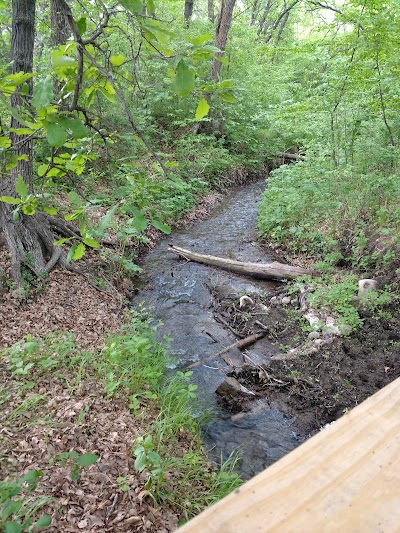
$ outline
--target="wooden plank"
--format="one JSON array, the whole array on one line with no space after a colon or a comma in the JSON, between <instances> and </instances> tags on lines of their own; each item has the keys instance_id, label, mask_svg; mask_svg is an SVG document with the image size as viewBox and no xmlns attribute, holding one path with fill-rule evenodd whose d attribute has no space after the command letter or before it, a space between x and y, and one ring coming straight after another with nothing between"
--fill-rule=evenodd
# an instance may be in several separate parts
<instances>
[{"instance_id":1,"label":"wooden plank","mask_svg":"<svg viewBox=\"0 0 400 533\"><path fill-rule=\"evenodd\" d=\"M247 533L262 532L297 533L326 532L355 533L381 533L400 532L400 377L351 411L225 498L180 528L179 533Z\"/></svg>"}]
</instances>

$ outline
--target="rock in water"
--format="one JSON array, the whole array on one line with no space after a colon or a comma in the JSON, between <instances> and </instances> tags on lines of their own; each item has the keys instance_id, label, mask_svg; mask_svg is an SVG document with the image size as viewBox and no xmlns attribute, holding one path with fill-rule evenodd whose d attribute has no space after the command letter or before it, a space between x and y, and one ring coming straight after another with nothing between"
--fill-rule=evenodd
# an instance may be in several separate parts
<instances>
[{"instance_id":1,"label":"rock in water","mask_svg":"<svg viewBox=\"0 0 400 533\"><path fill-rule=\"evenodd\" d=\"M232 377L228 377L227 379L220 384L216 391L217 394L222 397L248 396L255 396L255 393L240 384L236 379Z\"/></svg>"}]
</instances>

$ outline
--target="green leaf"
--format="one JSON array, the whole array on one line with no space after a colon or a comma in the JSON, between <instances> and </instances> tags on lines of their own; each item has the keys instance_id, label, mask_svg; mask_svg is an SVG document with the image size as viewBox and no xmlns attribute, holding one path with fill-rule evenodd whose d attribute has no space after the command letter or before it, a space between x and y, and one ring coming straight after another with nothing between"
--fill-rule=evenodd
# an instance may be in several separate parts
<instances>
[{"instance_id":1,"label":"green leaf","mask_svg":"<svg viewBox=\"0 0 400 533\"><path fill-rule=\"evenodd\" d=\"M24 199L28 196L29 190L21 175L18 175L18 176L15 183L15 189L17 194L23 199Z\"/></svg>"},{"instance_id":2,"label":"green leaf","mask_svg":"<svg viewBox=\"0 0 400 533\"><path fill-rule=\"evenodd\" d=\"M10 130L8 131L16 133L18 135L29 135L33 133L34 131L34 130L27 128L10 128Z\"/></svg>"},{"instance_id":3,"label":"green leaf","mask_svg":"<svg viewBox=\"0 0 400 533\"><path fill-rule=\"evenodd\" d=\"M224 56L219 56L215 58L217 59L216 60L227 66L230 64L229 60Z\"/></svg>"},{"instance_id":4,"label":"green leaf","mask_svg":"<svg viewBox=\"0 0 400 533\"><path fill-rule=\"evenodd\" d=\"M75 139L79 139L84 138L88 136L88 131L86 127L84 125L81 120L77 119L66 119L66 123L67 127L71 130L73 138Z\"/></svg>"},{"instance_id":5,"label":"green leaf","mask_svg":"<svg viewBox=\"0 0 400 533\"><path fill-rule=\"evenodd\" d=\"M73 253L72 258L74 260L78 260L84 256L85 254L86 248L84 244L83 243L79 243Z\"/></svg>"},{"instance_id":6,"label":"green leaf","mask_svg":"<svg viewBox=\"0 0 400 533\"><path fill-rule=\"evenodd\" d=\"M52 520L52 519L50 515L42 515L44 516L40 517L38 521L33 524L33 527L36 528L43 528L47 527L51 524Z\"/></svg>"},{"instance_id":7,"label":"green leaf","mask_svg":"<svg viewBox=\"0 0 400 533\"><path fill-rule=\"evenodd\" d=\"M233 95L233 94L226 92L221 92L220 95L221 99L225 101L230 103L234 103L236 102L236 98Z\"/></svg>"},{"instance_id":8,"label":"green leaf","mask_svg":"<svg viewBox=\"0 0 400 533\"><path fill-rule=\"evenodd\" d=\"M58 240L54 242L53 241L53 245L57 246L62 245L62 244L71 240L71 238L63 238Z\"/></svg>"},{"instance_id":9,"label":"green leaf","mask_svg":"<svg viewBox=\"0 0 400 533\"><path fill-rule=\"evenodd\" d=\"M16 198L9 196L2 196L0 199L1 201L8 204L17 205L21 203L21 199L20 198Z\"/></svg>"},{"instance_id":10,"label":"green leaf","mask_svg":"<svg viewBox=\"0 0 400 533\"><path fill-rule=\"evenodd\" d=\"M104 231L109 225L113 216L116 211L118 207L118 204L116 204L104 215L100 221L99 226L98 228L100 232L104 232Z\"/></svg>"},{"instance_id":11,"label":"green leaf","mask_svg":"<svg viewBox=\"0 0 400 533\"><path fill-rule=\"evenodd\" d=\"M11 140L9 138L2 136L4 137L0 137L0 148L6 149L10 147L11 145Z\"/></svg>"},{"instance_id":12,"label":"green leaf","mask_svg":"<svg viewBox=\"0 0 400 533\"><path fill-rule=\"evenodd\" d=\"M82 35L86 32L87 28L87 20L86 15L83 15L76 23L77 26L80 34Z\"/></svg>"},{"instance_id":13,"label":"green leaf","mask_svg":"<svg viewBox=\"0 0 400 533\"><path fill-rule=\"evenodd\" d=\"M145 469L147 463L146 462L146 458L144 453L141 454L136 457L136 459L134 465L136 471L141 472Z\"/></svg>"},{"instance_id":14,"label":"green leaf","mask_svg":"<svg viewBox=\"0 0 400 533\"><path fill-rule=\"evenodd\" d=\"M154 0L147 0L147 8L150 13L153 14L155 13L155 5Z\"/></svg>"},{"instance_id":15,"label":"green leaf","mask_svg":"<svg viewBox=\"0 0 400 533\"><path fill-rule=\"evenodd\" d=\"M78 194L74 191L70 191L67 195L68 198L71 203L74 207L80 207L84 204L83 203L81 199Z\"/></svg>"},{"instance_id":16,"label":"green leaf","mask_svg":"<svg viewBox=\"0 0 400 533\"><path fill-rule=\"evenodd\" d=\"M138 14L142 12L143 10L143 4L141 0L120 0L119 2L123 7L129 11L134 14Z\"/></svg>"},{"instance_id":17,"label":"green leaf","mask_svg":"<svg viewBox=\"0 0 400 533\"><path fill-rule=\"evenodd\" d=\"M18 207L17 209L15 209L12 213L12 218L14 222L17 222L18 221L20 217L20 212Z\"/></svg>"},{"instance_id":18,"label":"green leaf","mask_svg":"<svg viewBox=\"0 0 400 533\"><path fill-rule=\"evenodd\" d=\"M159 230L166 234L170 234L171 233L171 229L169 225L162 222L158 220L154 219L151 222L154 227Z\"/></svg>"},{"instance_id":19,"label":"green leaf","mask_svg":"<svg viewBox=\"0 0 400 533\"><path fill-rule=\"evenodd\" d=\"M212 39L212 35L208 33L209 34L204 34L201 36L197 38L190 39L190 42L194 44L195 45L201 45L208 40Z\"/></svg>"},{"instance_id":20,"label":"green leaf","mask_svg":"<svg viewBox=\"0 0 400 533\"><path fill-rule=\"evenodd\" d=\"M113 66L118 67L122 65L124 63L125 59L123 55L119 54L120 55L112 55L110 58L110 62Z\"/></svg>"},{"instance_id":21,"label":"green leaf","mask_svg":"<svg viewBox=\"0 0 400 533\"><path fill-rule=\"evenodd\" d=\"M5 523L5 530L4 528L5 533L22 533L23 529L23 528L21 525L14 521L10 521L10 522Z\"/></svg>"},{"instance_id":22,"label":"green leaf","mask_svg":"<svg viewBox=\"0 0 400 533\"><path fill-rule=\"evenodd\" d=\"M48 164L40 164L37 171L39 177L41 177L46 173L49 166Z\"/></svg>"},{"instance_id":23,"label":"green leaf","mask_svg":"<svg viewBox=\"0 0 400 533\"><path fill-rule=\"evenodd\" d=\"M196 119L201 119L205 117L208 113L210 108L209 104L205 98L202 98L199 103L197 107L195 117L196 115Z\"/></svg>"},{"instance_id":24,"label":"green leaf","mask_svg":"<svg viewBox=\"0 0 400 533\"><path fill-rule=\"evenodd\" d=\"M83 467L87 467L96 463L99 458L99 456L95 454L90 453L86 453L79 456L76 460L76 461L79 465Z\"/></svg>"},{"instance_id":25,"label":"green leaf","mask_svg":"<svg viewBox=\"0 0 400 533\"><path fill-rule=\"evenodd\" d=\"M195 74L193 69L188 67L184 61L180 60L177 66L175 78L173 82L173 87L176 93L180 96L184 96L188 94L193 90L195 83Z\"/></svg>"},{"instance_id":26,"label":"green leaf","mask_svg":"<svg viewBox=\"0 0 400 533\"><path fill-rule=\"evenodd\" d=\"M147 227L147 221L143 214L139 212L139 213L136 214L135 218L131 219L130 224L130 226L134 228L139 232L140 232L144 231Z\"/></svg>"},{"instance_id":27,"label":"green leaf","mask_svg":"<svg viewBox=\"0 0 400 533\"><path fill-rule=\"evenodd\" d=\"M51 123L47 125L47 139L50 146L55 147L60 147L64 144L67 139L68 135L66 129L58 124Z\"/></svg>"},{"instance_id":28,"label":"green leaf","mask_svg":"<svg viewBox=\"0 0 400 533\"><path fill-rule=\"evenodd\" d=\"M52 52L53 67L57 68L60 67L69 67L76 66L78 61L74 58L69 56L63 55L59 55L59 51L56 50Z\"/></svg>"},{"instance_id":29,"label":"green leaf","mask_svg":"<svg viewBox=\"0 0 400 533\"><path fill-rule=\"evenodd\" d=\"M35 85L33 91L33 96L31 101L34 108L38 110L46 107L51 103L53 96L53 81L49 75L44 80L38 81Z\"/></svg>"},{"instance_id":30,"label":"green leaf","mask_svg":"<svg viewBox=\"0 0 400 533\"><path fill-rule=\"evenodd\" d=\"M72 260L74 254L78 245L77 243L74 243L71 247L67 256L66 261L68 263L70 263Z\"/></svg>"},{"instance_id":31,"label":"green leaf","mask_svg":"<svg viewBox=\"0 0 400 533\"><path fill-rule=\"evenodd\" d=\"M1 516L2 520L5 520L20 510L22 506L22 501L20 500L16 500L8 499L4 504L1 512Z\"/></svg>"},{"instance_id":32,"label":"green leaf","mask_svg":"<svg viewBox=\"0 0 400 533\"><path fill-rule=\"evenodd\" d=\"M48 214L54 216L52 215L56 215L58 211L57 210L56 208L46 207L47 206L42 206L41 209Z\"/></svg>"},{"instance_id":33,"label":"green leaf","mask_svg":"<svg viewBox=\"0 0 400 533\"><path fill-rule=\"evenodd\" d=\"M94 239L88 237L84 237L83 240L84 244L85 244L90 247L95 248L99 248L99 242Z\"/></svg>"}]
</instances>

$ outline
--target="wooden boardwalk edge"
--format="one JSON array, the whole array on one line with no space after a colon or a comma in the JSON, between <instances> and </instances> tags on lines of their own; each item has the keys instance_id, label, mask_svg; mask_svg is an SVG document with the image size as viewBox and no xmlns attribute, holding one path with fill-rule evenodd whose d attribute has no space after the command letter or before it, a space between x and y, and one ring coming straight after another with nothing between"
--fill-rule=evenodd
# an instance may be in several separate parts
<instances>
[{"instance_id":1,"label":"wooden boardwalk edge","mask_svg":"<svg viewBox=\"0 0 400 533\"><path fill-rule=\"evenodd\" d=\"M179 529L179 533L216 533L291 532L295 533L358 532L385 533L400 532L400 378L398 378L280 460L262 472L231 494L190 521Z\"/></svg>"}]
</instances>

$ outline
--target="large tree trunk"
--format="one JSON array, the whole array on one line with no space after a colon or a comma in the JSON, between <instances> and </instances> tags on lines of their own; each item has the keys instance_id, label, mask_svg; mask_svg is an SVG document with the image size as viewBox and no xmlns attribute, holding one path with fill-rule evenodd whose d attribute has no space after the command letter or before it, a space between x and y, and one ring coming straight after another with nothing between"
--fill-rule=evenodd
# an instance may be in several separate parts
<instances>
[{"instance_id":1,"label":"large tree trunk","mask_svg":"<svg viewBox=\"0 0 400 533\"><path fill-rule=\"evenodd\" d=\"M215 46L221 50L221 53L217 53L216 57L213 61L212 65L211 76L212 80L217 81L219 80L220 72L222 64L217 58L217 57L222 55L222 53L225 49L226 44L228 35L232 20L233 11L235 6L236 0L222 0L221 4L221 8L219 16L216 30L215 41Z\"/></svg>"},{"instance_id":2,"label":"large tree trunk","mask_svg":"<svg viewBox=\"0 0 400 533\"><path fill-rule=\"evenodd\" d=\"M31 216L24 215L20 212L18 220L14 220L13 213L15 206L0 201L0 222L10 254L12 276L18 287L22 288L23 284L21 268L24 264L38 275L48 272L61 257L61 249L52 246L54 240L49 221L44 213L38 212ZM35 8L36 0L13 0L12 6L13 10L11 52L12 58L12 72L32 72L33 64L33 54L35 34ZM11 169L7 177L0 180L0 196L16 196L15 187L16 179L21 176L31 192L33 192L33 151L32 140L30 136L11 133L12 153L18 157L23 156L18 162L17 166ZM11 105L20 114L24 115L24 109L29 108L29 100L32 93L32 83L28 82L28 92L24 95L18 90L11 96ZM16 117L11 118L11 128L18 129L21 125Z\"/></svg>"}]
</instances>

